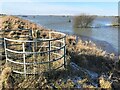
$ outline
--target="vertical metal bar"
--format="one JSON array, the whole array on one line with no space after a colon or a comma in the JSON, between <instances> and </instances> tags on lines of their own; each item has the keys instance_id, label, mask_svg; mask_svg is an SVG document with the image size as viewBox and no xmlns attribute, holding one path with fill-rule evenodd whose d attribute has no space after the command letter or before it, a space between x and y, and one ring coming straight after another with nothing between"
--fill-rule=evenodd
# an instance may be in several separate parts
<instances>
[{"instance_id":1,"label":"vertical metal bar","mask_svg":"<svg viewBox=\"0 0 120 90\"><path fill-rule=\"evenodd\" d=\"M51 46L51 42L49 40L49 48L48 55L48 59L49 63L48 64L49 70L51 70L50 63L50 54Z\"/></svg>"},{"instance_id":2,"label":"vertical metal bar","mask_svg":"<svg viewBox=\"0 0 120 90\"><path fill-rule=\"evenodd\" d=\"M24 75L26 79L26 68L25 55L25 47L24 43L22 43L23 51L23 55L24 67Z\"/></svg>"},{"instance_id":3,"label":"vertical metal bar","mask_svg":"<svg viewBox=\"0 0 120 90\"><path fill-rule=\"evenodd\" d=\"M35 41L35 52L37 52L37 38ZM36 54L35 54L36 56L38 55Z\"/></svg>"},{"instance_id":4,"label":"vertical metal bar","mask_svg":"<svg viewBox=\"0 0 120 90\"><path fill-rule=\"evenodd\" d=\"M64 68L66 68L66 37L64 37Z\"/></svg>"},{"instance_id":5,"label":"vertical metal bar","mask_svg":"<svg viewBox=\"0 0 120 90\"><path fill-rule=\"evenodd\" d=\"M2 48L4 48L4 38L2 38L2 44L1 42L2 46L1 44Z\"/></svg>"},{"instance_id":6,"label":"vertical metal bar","mask_svg":"<svg viewBox=\"0 0 120 90\"><path fill-rule=\"evenodd\" d=\"M31 39L32 36L32 30L29 30L29 35Z\"/></svg>"},{"instance_id":7,"label":"vertical metal bar","mask_svg":"<svg viewBox=\"0 0 120 90\"><path fill-rule=\"evenodd\" d=\"M29 38L31 41L32 37L32 30L29 30ZM30 41L29 43L29 50L32 51L31 45L32 46Z\"/></svg>"},{"instance_id":8,"label":"vertical metal bar","mask_svg":"<svg viewBox=\"0 0 120 90\"><path fill-rule=\"evenodd\" d=\"M6 62L7 64L7 53L6 49L7 47L5 37L4 40L4 46L5 52Z\"/></svg>"},{"instance_id":9,"label":"vertical metal bar","mask_svg":"<svg viewBox=\"0 0 120 90\"><path fill-rule=\"evenodd\" d=\"M49 32L49 39L53 39L52 38L51 36L52 32ZM52 41L50 41L50 51L51 49Z\"/></svg>"},{"instance_id":10,"label":"vertical metal bar","mask_svg":"<svg viewBox=\"0 0 120 90\"><path fill-rule=\"evenodd\" d=\"M36 54L34 53L33 56L34 62L33 67L33 71L35 75L35 64L36 58ZM35 52L36 52L35 48L36 46L34 41L33 43L33 52ZM34 40L35 42L35 39L33 39Z\"/></svg>"},{"instance_id":11,"label":"vertical metal bar","mask_svg":"<svg viewBox=\"0 0 120 90\"><path fill-rule=\"evenodd\" d=\"M51 70L50 61L51 57L50 59L51 53L50 54L51 48L51 41L49 40L49 44L48 42L49 46L49 50L48 55L48 62L49 60L48 66L49 70ZM51 38L51 32L49 32L49 38L50 40Z\"/></svg>"},{"instance_id":12,"label":"vertical metal bar","mask_svg":"<svg viewBox=\"0 0 120 90\"><path fill-rule=\"evenodd\" d=\"M37 54L35 53L34 56L34 75L36 72L36 65L37 59L36 61L37 57ZM37 52L37 41L38 40L34 39L35 40L34 45L34 52L36 52Z\"/></svg>"}]
</instances>

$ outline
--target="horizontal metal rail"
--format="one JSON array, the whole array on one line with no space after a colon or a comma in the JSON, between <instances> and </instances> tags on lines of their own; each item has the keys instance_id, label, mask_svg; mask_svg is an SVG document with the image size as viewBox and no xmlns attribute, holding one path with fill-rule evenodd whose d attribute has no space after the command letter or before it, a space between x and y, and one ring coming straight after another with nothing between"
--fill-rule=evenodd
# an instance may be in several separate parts
<instances>
[{"instance_id":1,"label":"horizontal metal rail","mask_svg":"<svg viewBox=\"0 0 120 90\"><path fill-rule=\"evenodd\" d=\"M23 74L25 73L23 72L15 70L13 70L14 73ZM63 64L58 67L53 70L58 70L60 68L64 66L64 64ZM28 75L39 74L37 73L26 73ZM44 73L43 71L42 73Z\"/></svg>"},{"instance_id":2,"label":"horizontal metal rail","mask_svg":"<svg viewBox=\"0 0 120 90\"><path fill-rule=\"evenodd\" d=\"M58 51L64 48L65 46L64 44L63 46L59 48L57 46L57 49L48 51L38 52L21 52L13 50L6 48L6 51L13 52L11 53L24 54L44 54L45 53Z\"/></svg>"},{"instance_id":3,"label":"horizontal metal rail","mask_svg":"<svg viewBox=\"0 0 120 90\"><path fill-rule=\"evenodd\" d=\"M61 57L57 58L54 59L49 61L43 62L37 62L33 63L35 62L29 63L25 63L27 65L42 64L44 64L54 62L60 60L65 56L63 54ZM16 64L19 64L23 65L24 63L20 62L13 61L12 59L7 58L7 61L9 61Z\"/></svg>"},{"instance_id":4,"label":"horizontal metal rail","mask_svg":"<svg viewBox=\"0 0 120 90\"><path fill-rule=\"evenodd\" d=\"M42 39L44 38L41 39L39 38L35 40L16 40L5 38L4 39L8 41L17 42L26 42L24 43L31 42L41 42L52 41L59 40L65 38L67 36L62 36L64 37L61 37L57 39Z\"/></svg>"},{"instance_id":5,"label":"horizontal metal rail","mask_svg":"<svg viewBox=\"0 0 120 90\"><path fill-rule=\"evenodd\" d=\"M21 31L28 30L32 30L30 29L18 29L10 30L12 29L9 29L5 30L0 30L0 32L4 32L11 31Z\"/></svg>"}]
</instances>

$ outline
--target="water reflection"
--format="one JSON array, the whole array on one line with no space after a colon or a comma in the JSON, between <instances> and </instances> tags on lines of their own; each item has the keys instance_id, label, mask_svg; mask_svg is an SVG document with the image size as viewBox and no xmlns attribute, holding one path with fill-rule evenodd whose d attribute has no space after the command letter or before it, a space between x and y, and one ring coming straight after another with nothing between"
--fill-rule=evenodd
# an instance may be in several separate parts
<instances>
[{"instance_id":1,"label":"water reflection","mask_svg":"<svg viewBox=\"0 0 120 90\"><path fill-rule=\"evenodd\" d=\"M86 36L90 37L92 36L92 28L73 28L74 33L79 36L79 35L84 36L88 35Z\"/></svg>"}]
</instances>

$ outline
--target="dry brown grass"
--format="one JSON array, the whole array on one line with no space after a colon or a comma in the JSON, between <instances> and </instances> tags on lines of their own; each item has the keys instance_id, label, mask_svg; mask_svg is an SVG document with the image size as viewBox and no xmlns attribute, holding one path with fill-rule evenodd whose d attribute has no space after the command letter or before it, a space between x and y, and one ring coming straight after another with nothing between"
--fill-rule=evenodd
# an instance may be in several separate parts
<instances>
[{"instance_id":1,"label":"dry brown grass","mask_svg":"<svg viewBox=\"0 0 120 90\"><path fill-rule=\"evenodd\" d=\"M101 89L102 88L107 89L111 89L112 88L111 85L110 81L106 80L102 77L98 78L101 79L99 81Z\"/></svg>"},{"instance_id":2,"label":"dry brown grass","mask_svg":"<svg viewBox=\"0 0 120 90\"><path fill-rule=\"evenodd\" d=\"M67 59L67 62L74 62L81 67L92 70L93 71L99 72L99 73L112 71L113 65L115 59L114 58L115 56L116 55L107 53L101 49L97 48L97 46L91 41L82 41L80 38L77 43L76 38L76 36L67 35L66 39L67 49L67 57L69 57L69 59ZM28 29L32 29L33 31L33 38L48 38L49 34L48 33L49 30L47 30L44 28L28 21L27 20L23 20L19 18L12 16L7 16L3 18L3 24L2 28L3 30L12 29L21 29L25 28ZM31 77L31 79L27 79L27 80L22 82L21 84L19 83L18 87L38 87L39 85L43 85L38 79ZM17 39L24 40L24 39L19 37L28 32L24 31L19 31L17 30L15 31L4 32L6 33L6 37ZM110 87L111 85L110 83L105 80L101 79L100 84L101 82L101 87L107 88L106 87L106 85ZM71 81L69 79L65 85L64 83L59 87L63 87L66 85L66 87L74 87L74 83ZM45 56L39 56L39 54L36 58L36 60L40 60L44 61L48 60L48 57L44 55ZM55 75L53 75L53 78L58 78L60 74L61 75L60 78L66 77L68 76L63 76L67 74L65 73L60 72ZM61 60L60 62L52 63L51 65L53 69L61 64ZM88 88L94 88L91 84L91 86L84 84L83 85L83 87ZM61 36L59 35L52 34L52 38L58 38ZM48 66L43 65L42 67L41 65L41 69L44 71ZM26 59L30 62L31 62L35 59L31 56L31 58ZM46 82L45 81L45 86L48 87L50 87L50 85L46 84ZM17 47L18 50L22 48L21 47ZM38 51L41 51L43 49L38 49ZM52 83L53 83L57 81L55 79ZM2 72L6 73L7 69L6 70ZM14 49L16 48L14 47L10 47ZM10 73L9 70L8 68L8 73ZM31 70L32 72L33 68L33 66ZM5 76L2 78L6 78L6 76ZM37 80L38 80L38 82L34 82ZM53 58L55 55L52 56L52 57ZM72 72L73 71L70 71L68 72ZM29 38L25 39L28 40L28 39ZM74 76L73 72L72 74ZM86 83L87 82L83 82L84 83ZM71 70L70 68L69 70ZM51 76L50 78L52 78ZM82 81L81 79L81 83ZM16 38L17 37L19 38ZM68 64L69 66L69 63ZM18 68L19 70L19 67ZM84 78L83 80L84 81Z\"/></svg>"},{"instance_id":3,"label":"dry brown grass","mask_svg":"<svg viewBox=\"0 0 120 90\"><path fill-rule=\"evenodd\" d=\"M4 68L0 76L0 90L2 90L4 88L13 88L13 84L10 78L10 76L12 72L11 68L9 67L5 67L7 68Z\"/></svg>"}]
</instances>

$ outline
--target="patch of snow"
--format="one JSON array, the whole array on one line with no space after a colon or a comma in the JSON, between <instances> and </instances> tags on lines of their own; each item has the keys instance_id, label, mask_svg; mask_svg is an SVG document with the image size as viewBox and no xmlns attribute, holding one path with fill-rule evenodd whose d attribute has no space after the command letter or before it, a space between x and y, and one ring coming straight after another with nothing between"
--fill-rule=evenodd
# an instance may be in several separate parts
<instances>
[{"instance_id":1,"label":"patch of snow","mask_svg":"<svg viewBox=\"0 0 120 90\"><path fill-rule=\"evenodd\" d=\"M72 62L71 61L70 66L75 70L80 70L78 65Z\"/></svg>"},{"instance_id":2,"label":"patch of snow","mask_svg":"<svg viewBox=\"0 0 120 90\"><path fill-rule=\"evenodd\" d=\"M92 71L90 71L86 69L85 71L90 75L91 79L94 79L98 78L98 74Z\"/></svg>"},{"instance_id":3,"label":"patch of snow","mask_svg":"<svg viewBox=\"0 0 120 90\"><path fill-rule=\"evenodd\" d=\"M87 72L87 74L91 77L89 78L94 79L98 78L98 74L94 72L80 67L76 64L73 62L71 62L70 65L73 69L74 70L81 70L85 72Z\"/></svg>"}]
</instances>

